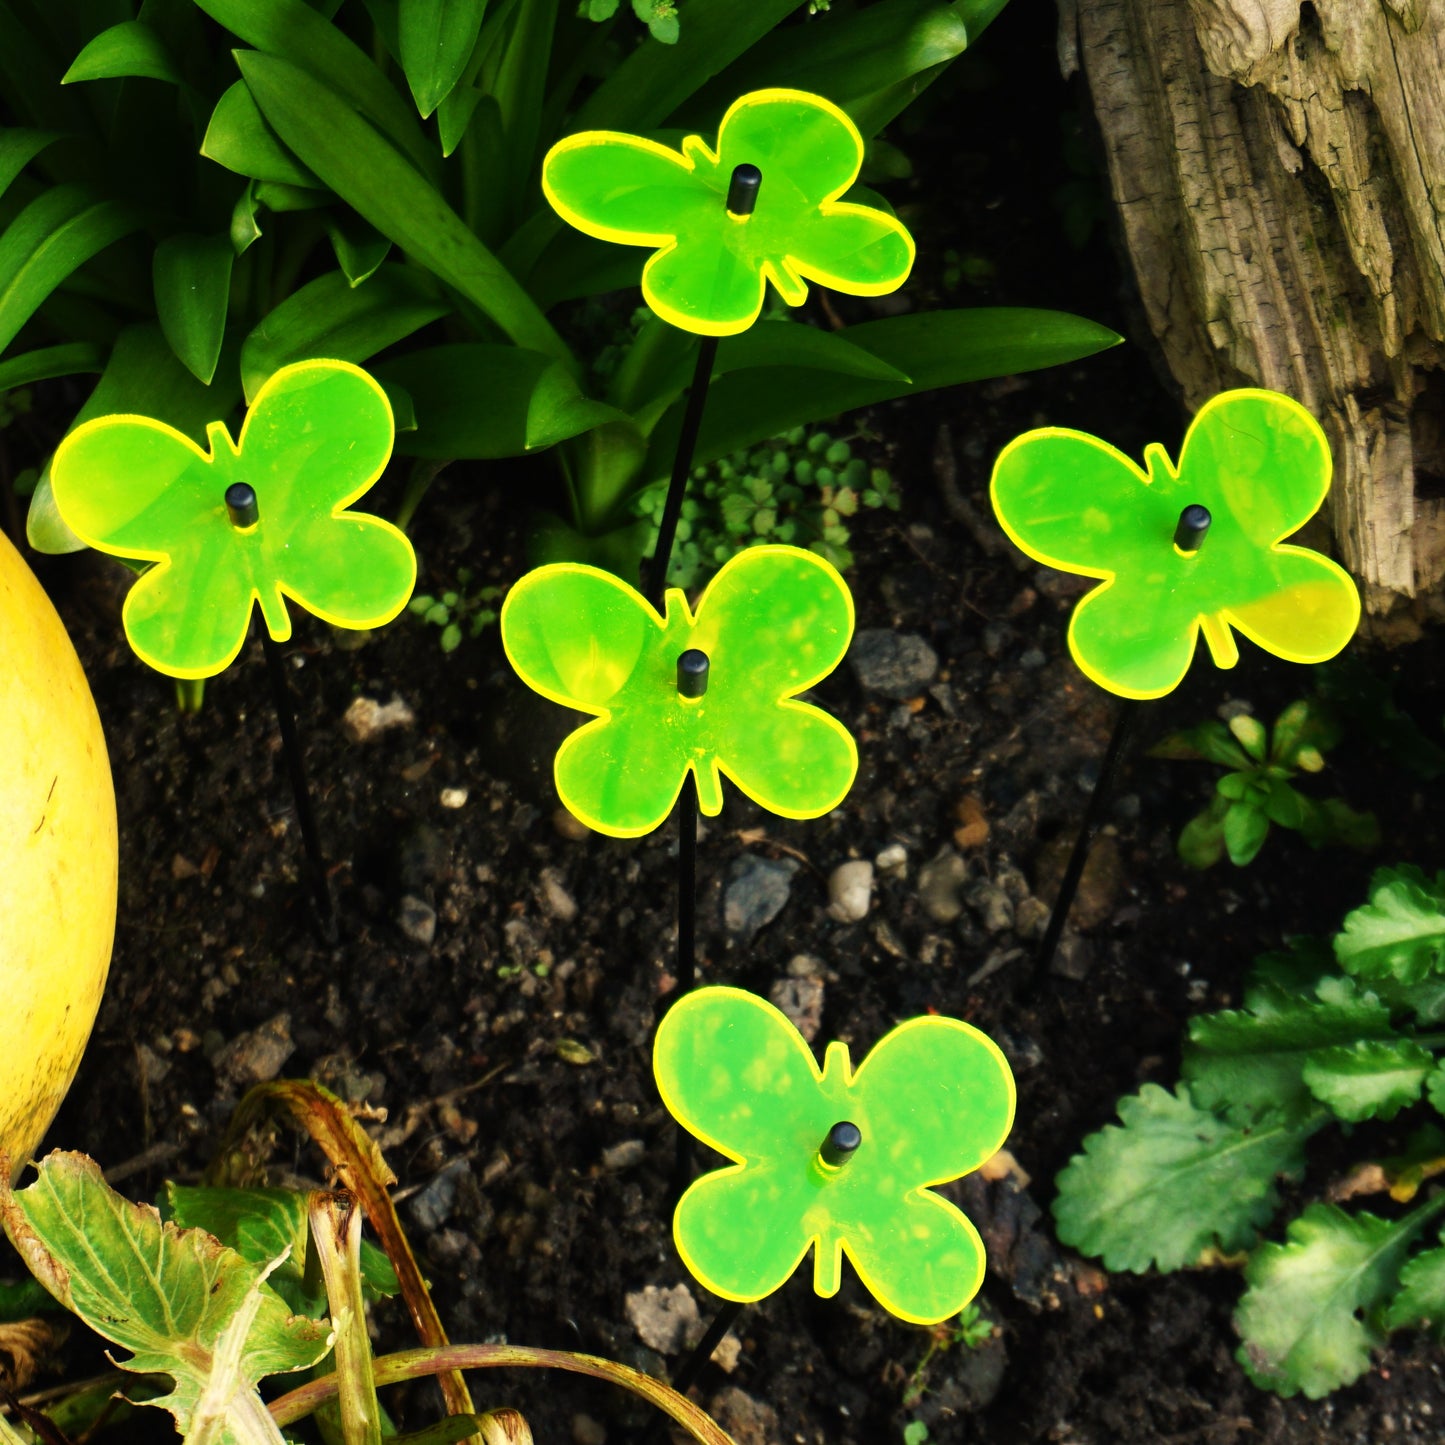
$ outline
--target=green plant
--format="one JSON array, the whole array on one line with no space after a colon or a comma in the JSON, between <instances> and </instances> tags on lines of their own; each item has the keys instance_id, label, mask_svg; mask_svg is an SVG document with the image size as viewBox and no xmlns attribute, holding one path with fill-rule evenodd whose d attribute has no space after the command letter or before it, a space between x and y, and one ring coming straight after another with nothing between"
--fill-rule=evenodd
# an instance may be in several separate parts
<instances>
[{"instance_id":1,"label":"green plant","mask_svg":"<svg viewBox=\"0 0 1445 1445\"><path fill-rule=\"evenodd\" d=\"M956 1317L931 1327L927 1346L922 1357L910 1376L902 1394L902 1406L909 1410L919 1403L927 1392L930 1369L939 1356L956 1347L971 1350L982 1348L994 1335L994 1324L983 1315L977 1302L970 1302ZM927 1437L927 1428L923 1425L923 1438ZM910 1422L921 1426L922 1422Z\"/></svg>"},{"instance_id":2,"label":"green plant","mask_svg":"<svg viewBox=\"0 0 1445 1445\"><path fill-rule=\"evenodd\" d=\"M345 1171L353 1190L336 1193L229 1187L167 1187L160 1211L124 1199L106 1184L96 1163L82 1155L56 1152L37 1165L37 1180L20 1191L9 1187L9 1159L0 1168L0 1221L32 1272L58 1304L109 1342L132 1352L120 1365L137 1376L131 1400L170 1411L185 1438L241 1445L282 1445L284 1428L318 1414L324 1437L351 1445L375 1445L395 1431L376 1398L378 1386L437 1374L449 1411L424 1437L447 1443L478 1435L489 1444L530 1445L526 1423L513 1411L476 1412L460 1370L506 1365L567 1369L616 1383L651 1401L704 1445L728 1445L726 1436L701 1410L660 1382L597 1357L503 1345L449 1346L385 1190L394 1180L376 1148L335 1097L314 1085L287 1082L263 1086L243 1100L233 1123L243 1128L276 1108L295 1116ZM366 1301L400 1290L423 1338L424 1348L374 1359L366 1323ZM258 1389L264 1379L305 1371L305 1383L267 1404ZM74 1434L85 1432L108 1406L97 1397L68 1419ZM12 1445L56 1437L0 1423L0 1438ZM362 1210L387 1247L386 1255L361 1239ZM32 1412L25 1428L49 1422Z\"/></svg>"},{"instance_id":3,"label":"green plant","mask_svg":"<svg viewBox=\"0 0 1445 1445\"><path fill-rule=\"evenodd\" d=\"M1445 1170L1445 1135L1435 1117L1445 1110L1445 877L1406 866L1378 870L1370 882L1367 903L1348 914L1333 940L1295 940L1288 951L1258 958L1240 1008L1193 1019L1175 1093L1150 1083L1118 1104L1121 1123L1092 1134L1059 1178L1054 1212L1060 1239L1118 1270L1173 1269L1242 1261L1247 1288L1235 1313L1239 1362L1256 1383L1284 1395L1318 1397L1357 1378L1392 1330L1424 1326L1445 1338L1445 1247L1433 1245L1431 1232L1445 1209L1445 1191L1415 1202L1424 1180ZM1284 1243L1261 1241L1282 1205L1278 1179L1303 1176L1307 1141L1325 1129L1397 1121L1394 1130L1360 1134L1360 1162L1329 1190L1330 1202L1309 1202L1288 1224ZM1339 1205L1367 1192L1384 1193L1404 1209L1380 1215Z\"/></svg>"},{"instance_id":4,"label":"green plant","mask_svg":"<svg viewBox=\"0 0 1445 1445\"><path fill-rule=\"evenodd\" d=\"M1165 738L1149 751L1156 758L1205 760L1227 768L1206 808L1185 825L1178 840L1179 857L1190 866L1205 870L1226 855L1240 867L1252 862L1265 842L1272 824L1297 831L1315 848L1336 844L1365 849L1378 845L1380 832L1373 814L1355 812L1339 797L1317 801L1300 793L1289 781L1299 772L1318 773L1325 767L1323 754L1338 742L1339 733L1328 711L1306 699L1288 705L1270 730L1249 714L1238 714L1225 723L1211 720Z\"/></svg>"},{"instance_id":5,"label":"green plant","mask_svg":"<svg viewBox=\"0 0 1445 1445\"><path fill-rule=\"evenodd\" d=\"M456 573L456 586L437 595L421 594L414 596L408 605L411 612L420 616L427 623L441 629L440 648L445 653L454 652L465 637L477 638L499 615L492 604L500 600L504 589L490 585L471 588L473 575L470 569L461 566Z\"/></svg>"},{"instance_id":6,"label":"green plant","mask_svg":"<svg viewBox=\"0 0 1445 1445\"><path fill-rule=\"evenodd\" d=\"M814 17L803 32L782 25L799 0L690 0L677 44L643 43L621 56L612 40L616 14L598 24L554 0L459 0L446 6L371 0L365 5L279 0L123 0L11 0L0 9L0 99L20 124L0 132L0 350L0 390L59 375L101 373L76 421L113 411L154 416L195 439L285 363L320 356L367 364L385 385L398 419L398 454L415 459L404 514L443 465L458 458L489 460L555 449L566 501L536 532L536 555L634 565L644 540L631 509L636 494L668 473L696 340L657 321L639 330L607 386L594 389L553 316L567 303L637 284L643 255L567 230L537 194L540 157L560 135L588 128L710 127L738 92L781 83L825 89L871 138L986 28L1004 0L888 0ZM697 459L704 464L786 429L899 395L1073 359L1118 342L1112 331L1058 313L983 309L904 316L827 332L790 321L766 321L723 344ZM75 549L42 476L31 498L28 531L42 551Z\"/></svg>"},{"instance_id":7,"label":"green plant","mask_svg":"<svg viewBox=\"0 0 1445 1445\"><path fill-rule=\"evenodd\" d=\"M689 590L706 581L720 566L747 546L766 542L806 547L842 570L853 564L848 521L864 511L898 511L901 496L891 473L854 456L848 441L798 426L752 450L741 450L694 469L692 495L685 501L667 578L670 584ZM638 497L634 511L654 526L660 518L667 488L659 485Z\"/></svg>"}]
</instances>

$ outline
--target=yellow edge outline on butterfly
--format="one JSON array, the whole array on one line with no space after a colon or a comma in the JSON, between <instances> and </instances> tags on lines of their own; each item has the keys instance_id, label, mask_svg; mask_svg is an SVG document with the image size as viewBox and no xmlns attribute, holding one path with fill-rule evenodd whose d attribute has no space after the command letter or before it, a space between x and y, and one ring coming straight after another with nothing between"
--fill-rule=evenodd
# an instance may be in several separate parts
<instances>
[{"instance_id":1,"label":"yellow edge outline on butterfly","mask_svg":"<svg viewBox=\"0 0 1445 1445\"><path fill-rule=\"evenodd\" d=\"M1291 662L1313 664L1336 655L1339 649L1324 655L1291 654L1267 644L1227 608L1196 616L1189 625L1190 649L1185 667L1168 686L1151 692L1121 687L1085 660L1075 644L1075 623L1081 609L1094 598L1102 597L1117 579L1117 571L1067 564L1026 543L1011 525L998 505L996 481L1005 457L1032 437L1067 437L1087 443L1124 464L1145 487L1151 485L1150 477L1132 458L1096 436L1068 428L1046 426L1011 439L996 459L990 482L990 498L994 513L1006 535L1021 552L1042 564L1072 574L1099 578L1105 585L1088 591L1071 613L1067 639L1074 661L1089 679L1106 690L1132 700L1151 700L1171 693L1187 673L1196 655L1199 634L1203 630L1214 664L1222 669L1233 667L1240 657L1228 629L1233 628L1262 649ZM1269 551L1312 556L1348 585L1355 600L1355 622L1358 626L1360 602L1353 579L1337 562L1313 549L1281 545L1284 538L1295 534L1318 512L1328 494L1332 475L1327 474L1318 499L1305 517L1270 543ZM1305 418L1322 440L1326 457L1332 459L1326 438L1313 415L1290 396L1260 388L1240 388L1211 397L1194 416L1180 446L1181 457L1189 434L1214 405L1229 397L1253 396L1287 404ZM1166 462L1170 477L1178 479L1176 466L1160 443L1149 443L1143 454L1158 453Z\"/></svg>"},{"instance_id":2,"label":"yellow edge outline on butterfly","mask_svg":"<svg viewBox=\"0 0 1445 1445\"><path fill-rule=\"evenodd\" d=\"M683 1201L692 1190L709 1179L742 1173L747 1166L745 1158L687 1120L674 1105L674 1099L656 1068L659 1041L670 1021L699 994L684 995L663 1018L654 1041L654 1078L667 1111L704 1144L735 1162L730 1167L707 1172L685 1191L674 1213L673 1232L675 1245L688 1271L712 1293L734 1302L751 1303L766 1297L791 1278L810 1250L819 1247L821 1233L810 1233L786 1274L771 1290L744 1296L724 1288L697 1265L679 1235L677 1223ZM993 1040L965 1021L937 1015L921 1015L896 1026L874 1044L855 1071L845 1043L830 1041L826 1053L842 1049L847 1065L842 1081L851 1088L864 1071L869 1059L883 1042L920 1025L950 1025L984 1046L999 1064L1008 1092L1007 1122L997 1140L971 1169L946 1174L907 1190L902 1199L908 1201L939 1185L973 1172L1002 1148L1012 1130L1017 1105L1016 1083L1005 1056ZM935 1317L922 1317L899 1308L862 1268L841 1233L837 1235L831 1260L825 1263L819 1251L814 1263L814 1289L823 1298L837 1293L838 1284L825 1291L817 1282L826 1275L838 1282L844 1254L870 1293L891 1313L909 1323L932 1325L957 1313L978 1293L986 1267L986 1250L974 1225L954 1204L935 1193L928 1198L961 1222L977 1249L979 1266L956 1304ZM794 1025L774 1004L745 990L715 985L709 992L725 992L778 1019L785 1028L791 1045L806 1061L819 1085L825 1076L813 1052Z\"/></svg>"},{"instance_id":3,"label":"yellow edge outline on butterfly","mask_svg":"<svg viewBox=\"0 0 1445 1445\"><path fill-rule=\"evenodd\" d=\"M667 809L654 823L633 829L620 829L597 820L578 807L563 788L560 779L562 758L577 741L608 724L614 710L589 708L566 694L533 683L507 644L506 614L515 596L545 574L570 573L594 576L632 597L645 611L651 623L665 633L667 622L643 595L612 573L582 563L555 563L534 569L519 579L508 591L499 618L504 651L514 671L537 693L564 707L594 715L595 720L571 732L559 747L554 764L554 782L566 809L593 831L617 838L642 837L654 831L673 810L689 772L697 782L700 811L706 816L716 816L722 809L721 777L725 777L741 792L775 815L797 820L819 817L832 810L846 797L856 777L858 762L857 743L844 725L821 708L798 701L792 692L775 700L779 707L819 718L846 744L853 764L847 784L823 806L806 812L779 808L749 790L714 756L708 760L708 788L704 786L696 764L690 761L683 770ZM803 550L773 543L747 548L730 559L705 587L694 612L681 588L669 587L664 595L664 613L676 602L691 626L702 611L712 587L740 558L761 553L801 554L824 569L837 582L847 610L847 634L838 659L820 673L798 684L794 692L805 691L830 674L840 663L854 632L855 612L850 590L827 561Z\"/></svg>"},{"instance_id":4,"label":"yellow edge outline on butterfly","mask_svg":"<svg viewBox=\"0 0 1445 1445\"><path fill-rule=\"evenodd\" d=\"M695 174L694 150L716 165L720 164L719 154L696 135L685 136L677 151L657 141L625 132L584 131L557 141L544 158L541 183L545 198L561 218L581 232L612 243L659 248L642 269L643 292L649 293L648 273L655 264L678 247L676 233L642 233L594 223L565 203L549 183L547 163L553 156L596 146L622 144L657 155ZM838 200L857 181L866 149L860 133L848 113L829 100L814 93L787 88L770 88L748 93L732 102L718 126L719 137L733 113L748 106L781 100L801 101L824 110L845 125L855 144L857 158L848 181L826 196L818 207L824 217L860 210L878 216L900 236L907 247L908 263L901 277L867 286L849 282L813 267L805 267L789 254L781 258L796 276L848 294L867 296L889 294L903 284L912 268L917 249L910 233L897 218L877 208ZM766 292L760 288L759 309L743 323L704 322L657 302L651 294L644 294L648 305L662 320L695 334L725 336L746 332L760 313ZM789 306L800 306L807 297L805 284L798 291L770 260L761 263L760 276L773 285Z\"/></svg>"},{"instance_id":5,"label":"yellow edge outline on butterfly","mask_svg":"<svg viewBox=\"0 0 1445 1445\"><path fill-rule=\"evenodd\" d=\"M393 441L375 472L331 509L331 517L340 521L340 514L378 481L391 457L395 429L394 418L386 392L372 376L354 363L333 359L313 358L281 367L267 379L248 408L238 439L233 442L223 421L210 422L207 427L208 440L214 444L217 435L223 435L237 458L243 449L252 417L271 389L282 378L306 369L346 370L365 382L381 400L393 425ZM52 463L52 471L60 464L65 448L77 438L120 425L138 425L160 432L180 442L207 466L214 465L215 451L204 451L192 439L156 418L132 414L114 414L90 419L61 440ZM286 599L330 624L358 628L379 627L394 619L404 609L407 599L383 615L361 623L346 622L308 605L278 581L275 586L284 623L283 631L272 630L259 588L252 587L247 600L247 618L253 605L261 603L263 619L274 641L285 642L293 633ZM157 564L141 576L163 576L172 566L171 554L163 551L119 550L72 527L79 539L99 552ZM206 669L181 669L165 664L130 643L143 662L165 675L192 681L214 676L225 670L244 647L245 629L238 644L218 667ZM359 514L411 546L404 533L383 518L367 513Z\"/></svg>"}]
</instances>

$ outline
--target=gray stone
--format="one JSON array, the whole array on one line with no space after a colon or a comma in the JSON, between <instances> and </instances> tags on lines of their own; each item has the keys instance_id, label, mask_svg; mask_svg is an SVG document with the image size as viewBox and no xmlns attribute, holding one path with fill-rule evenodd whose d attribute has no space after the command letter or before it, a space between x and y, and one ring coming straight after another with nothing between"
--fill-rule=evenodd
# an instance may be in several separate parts
<instances>
[{"instance_id":1,"label":"gray stone","mask_svg":"<svg viewBox=\"0 0 1445 1445\"><path fill-rule=\"evenodd\" d=\"M1047 927L1052 910L1040 899L1030 896L1022 899L1015 906L1015 916L1014 925L1016 933L1022 940L1031 941L1041 939Z\"/></svg>"},{"instance_id":2,"label":"gray stone","mask_svg":"<svg viewBox=\"0 0 1445 1445\"><path fill-rule=\"evenodd\" d=\"M791 880L800 865L791 858L776 860L748 855L738 859L731 865L723 904L724 925L729 933L739 936L744 943L751 941L758 931L776 918L788 901Z\"/></svg>"},{"instance_id":3,"label":"gray stone","mask_svg":"<svg viewBox=\"0 0 1445 1445\"><path fill-rule=\"evenodd\" d=\"M1065 932L1061 938L1050 964L1050 973L1076 981L1085 979L1093 966L1093 951L1088 941L1076 933Z\"/></svg>"},{"instance_id":4,"label":"gray stone","mask_svg":"<svg viewBox=\"0 0 1445 1445\"><path fill-rule=\"evenodd\" d=\"M926 914L936 922L949 923L957 919L963 910L961 891L968 874L967 865L959 854L950 849L946 849L923 867L918 876L918 890L920 903Z\"/></svg>"},{"instance_id":5,"label":"gray stone","mask_svg":"<svg viewBox=\"0 0 1445 1445\"><path fill-rule=\"evenodd\" d=\"M808 1042L812 1042L820 1032L824 1002L825 986L821 979L809 977L791 977L776 981L769 990L770 1001L784 1013Z\"/></svg>"},{"instance_id":6,"label":"gray stone","mask_svg":"<svg viewBox=\"0 0 1445 1445\"><path fill-rule=\"evenodd\" d=\"M601 1161L604 1168L610 1171L617 1171L634 1166L642 1161L646 1155L646 1147L643 1141L636 1139L624 1141L603 1151Z\"/></svg>"},{"instance_id":7,"label":"gray stone","mask_svg":"<svg viewBox=\"0 0 1445 1445\"><path fill-rule=\"evenodd\" d=\"M860 921L867 916L871 904L874 864L866 860L851 860L834 869L828 880L829 903L827 910L829 916L840 923L851 923Z\"/></svg>"},{"instance_id":8,"label":"gray stone","mask_svg":"<svg viewBox=\"0 0 1445 1445\"><path fill-rule=\"evenodd\" d=\"M416 1226L429 1233L436 1232L450 1219L456 1208L461 1185L471 1174L470 1165L464 1159L456 1159L447 1164L435 1174L423 1189L408 1201L408 1211Z\"/></svg>"},{"instance_id":9,"label":"gray stone","mask_svg":"<svg viewBox=\"0 0 1445 1445\"><path fill-rule=\"evenodd\" d=\"M559 870L552 867L542 869L538 883L539 900L545 912L550 916L562 922L569 922L577 918L578 906L564 885Z\"/></svg>"},{"instance_id":10,"label":"gray stone","mask_svg":"<svg viewBox=\"0 0 1445 1445\"><path fill-rule=\"evenodd\" d=\"M646 1345L664 1355L678 1354L704 1331L697 1305L686 1285L679 1284L668 1290L650 1284L640 1291L625 1295L625 1311L639 1339Z\"/></svg>"},{"instance_id":11,"label":"gray stone","mask_svg":"<svg viewBox=\"0 0 1445 1445\"><path fill-rule=\"evenodd\" d=\"M889 629L867 629L857 633L847 655L863 689L899 700L914 696L932 682L938 671L938 655L924 638L916 634L902 634Z\"/></svg>"},{"instance_id":12,"label":"gray stone","mask_svg":"<svg viewBox=\"0 0 1445 1445\"><path fill-rule=\"evenodd\" d=\"M415 716L411 708L397 695L384 705L374 698L358 696L351 703L343 716L341 725L344 735L353 743L362 744L372 741L386 732L398 728L409 727L415 723Z\"/></svg>"},{"instance_id":13,"label":"gray stone","mask_svg":"<svg viewBox=\"0 0 1445 1445\"><path fill-rule=\"evenodd\" d=\"M431 946L435 937L437 916L434 908L424 900L411 894L402 897L398 905L396 922L402 933L415 942L424 946Z\"/></svg>"},{"instance_id":14,"label":"gray stone","mask_svg":"<svg viewBox=\"0 0 1445 1445\"><path fill-rule=\"evenodd\" d=\"M884 847L877 855L874 861L877 872L885 877L900 879L906 878L908 858L907 849L902 843L894 842Z\"/></svg>"},{"instance_id":15,"label":"gray stone","mask_svg":"<svg viewBox=\"0 0 1445 1445\"><path fill-rule=\"evenodd\" d=\"M1034 671L1043 668L1047 661L1046 654L1038 648L1031 648L1024 651L1019 657L1018 664L1021 669L1027 671Z\"/></svg>"},{"instance_id":16,"label":"gray stone","mask_svg":"<svg viewBox=\"0 0 1445 1445\"><path fill-rule=\"evenodd\" d=\"M218 1077L228 1084L241 1088L275 1079L295 1047L290 1031L290 1014L283 1011L252 1030L237 1036L219 1048L211 1058Z\"/></svg>"},{"instance_id":17,"label":"gray stone","mask_svg":"<svg viewBox=\"0 0 1445 1445\"><path fill-rule=\"evenodd\" d=\"M970 908L976 913L988 933L997 934L1012 928L1014 923L1014 905L1007 889L997 881L982 878L972 881L964 891L964 896Z\"/></svg>"}]
</instances>

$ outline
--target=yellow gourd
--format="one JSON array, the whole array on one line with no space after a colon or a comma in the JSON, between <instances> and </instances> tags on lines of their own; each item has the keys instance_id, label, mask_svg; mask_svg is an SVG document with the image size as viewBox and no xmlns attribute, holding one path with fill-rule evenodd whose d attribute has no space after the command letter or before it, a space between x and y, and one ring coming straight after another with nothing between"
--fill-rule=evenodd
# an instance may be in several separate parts
<instances>
[{"instance_id":1,"label":"yellow gourd","mask_svg":"<svg viewBox=\"0 0 1445 1445\"><path fill-rule=\"evenodd\" d=\"M72 1081L97 1013L111 956L117 897L117 829L113 788L101 725L80 662L51 603L13 546L0 534L0 1142L16 1173L35 1149Z\"/></svg>"}]
</instances>

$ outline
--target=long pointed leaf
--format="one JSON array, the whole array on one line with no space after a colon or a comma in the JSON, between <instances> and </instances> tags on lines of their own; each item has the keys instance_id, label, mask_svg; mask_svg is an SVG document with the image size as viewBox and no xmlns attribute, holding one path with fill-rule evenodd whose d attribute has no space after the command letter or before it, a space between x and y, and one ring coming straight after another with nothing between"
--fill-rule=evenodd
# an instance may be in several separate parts
<instances>
[{"instance_id":1,"label":"long pointed leaf","mask_svg":"<svg viewBox=\"0 0 1445 1445\"><path fill-rule=\"evenodd\" d=\"M231 274L235 256L229 237L185 234L168 238L157 246L152 264L158 321L178 359L203 383L211 382L220 354L226 322Z\"/></svg>"},{"instance_id":2,"label":"long pointed leaf","mask_svg":"<svg viewBox=\"0 0 1445 1445\"><path fill-rule=\"evenodd\" d=\"M244 52L238 58L245 78L267 119L288 146L326 184L386 236L480 308L519 345L547 353L571 368L576 365L567 347L520 284L480 242L419 172L336 94L299 67L273 56Z\"/></svg>"},{"instance_id":3,"label":"long pointed leaf","mask_svg":"<svg viewBox=\"0 0 1445 1445\"><path fill-rule=\"evenodd\" d=\"M476 41L485 9L485 0L401 0L398 17L398 39L403 68L419 111L424 118L430 116L459 82Z\"/></svg>"},{"instance_id":4,"label":"long pointed leaf","mask_svg":"<svg viewBox=\"0 0 1445 1445\"><path fill-rule=\"evenodd\" d=\"M26 352L0 362L0 391L7 390L62 376L102 371L106 354L102 347L88 342L74 342Z\"/></svg>"},{"instance_id":5,"label":"long pointed leaf","mask_svg":"<svg viewBox=\"0 0 1445 1445\"><path fill-rule=\"evenodd\" d=\"M140 227L140 219L132 209L116 201L98 198L84 186L64 185L44 192L18 214L0 237L0 349L8 345L36 309L64 279L103 248Z\"/></svg>"},{"instance_id":6,"label":"long pointed leaf","mask_svg":"<svg viewBox=\"0 0 1445 1445\"><path fill-rule=\"evenodd\" d=\"M131 77L156 79L178 85L183 83L182 73L162 40L150 26L139 20L131 20L112 26L94 37L79 54L62 79L62 84L93 80Z\"/></svg>"}]
</instances>

